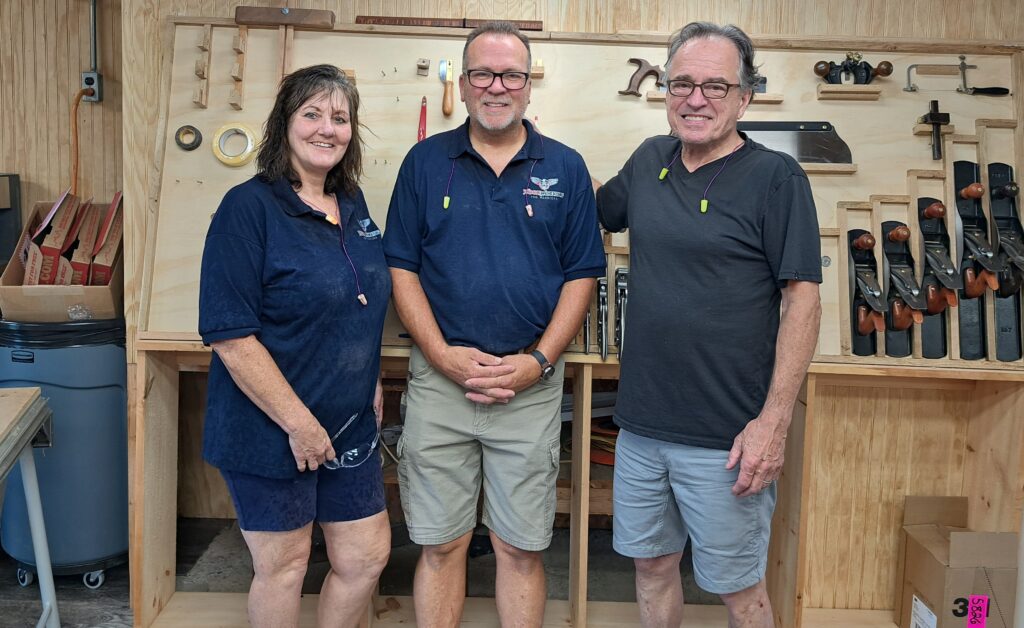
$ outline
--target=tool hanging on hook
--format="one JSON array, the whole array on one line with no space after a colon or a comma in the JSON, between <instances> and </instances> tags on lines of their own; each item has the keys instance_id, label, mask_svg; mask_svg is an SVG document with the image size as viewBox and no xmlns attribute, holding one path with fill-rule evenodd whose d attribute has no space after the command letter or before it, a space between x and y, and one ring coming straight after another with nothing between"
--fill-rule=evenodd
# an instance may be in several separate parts
<instances>
[{"instance_id":1,"label":"tool hanging on hook","mask_svg":"<svg viewBox=\"0 0 1024 628\"><path fill-rule=\"evenodd\" d=\"M426 127L427 105L427 100L425 96L421 99L421 106L417 136L417 142L423 141L426 137Z\"/></svg>"},{"instance_id":2,"label":"tool hanging on hook","mask_svg":"<svg viewBox=\"0 0 1024 628\"><path fill-rule=\"evenodd\" d=\"M454 110L453 79L454 78L452 61L449 59L443 59L439 61L439 76L444 86L442 105L442 112L445 117L451 116Z\"/></svg>"}]
</instances>

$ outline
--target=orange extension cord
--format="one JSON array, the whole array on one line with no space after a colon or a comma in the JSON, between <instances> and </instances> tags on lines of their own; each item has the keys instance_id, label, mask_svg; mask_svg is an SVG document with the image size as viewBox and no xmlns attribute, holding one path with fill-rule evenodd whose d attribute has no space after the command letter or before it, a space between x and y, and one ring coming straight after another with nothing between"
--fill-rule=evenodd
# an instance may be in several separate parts
<instances>
[{"instance_id":1,"label":"orange extension cord","mask_svg":"<svg viewBox=\"0 0 1024 628\"><path fill-rule=\"evenodd\" d=\"M78 110L81 99L85 96L91 96L95 94L94 88L83 88L78 91L75 97L71 111L71 194L77 194L78 186L79 157L78 142Z\"/></svg>"}]
</instances>

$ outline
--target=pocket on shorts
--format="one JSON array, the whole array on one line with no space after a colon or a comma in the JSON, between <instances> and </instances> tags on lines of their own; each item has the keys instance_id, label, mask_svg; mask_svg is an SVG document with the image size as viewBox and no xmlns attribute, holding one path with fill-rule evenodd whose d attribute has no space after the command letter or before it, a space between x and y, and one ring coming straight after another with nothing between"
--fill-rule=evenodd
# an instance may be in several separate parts
<instances>
[{"instance_id":1,"label":"pocket on shorts","mask_svg":"<svg viewBox=\"0 0 1024 628\"><path fill-rule=\"evenodd\" d=\"M418 348L414 347L411 352L408 368L408 375L410 380L414 379L418 379L426 376L433 372L434 368L429 362Z\"/></svg>"},{"instance_id":2,"label":"pocket on shorts","mask_svg":"<svg viewBox=\"0 0 1024 628\"><path fill-rule=\"evenodd\" d=\"M549 472L551 474L550 485L554 485L554 490L552 490L546 501L545 516L545 520L550 520L554 517L554 512L557 506L557 480L560 463L561 443L560 438L556 438L549 442L550 467Z\"/></svg>"},{"instance_id":3,"label":"pocket on shorts","mask_svg":"<svg viewBox=\"0 0 1024 628\"><path fill-rule=\"evenodd\" d=\"M396 454L399 459L401 459L403 455L405 447L405 440L406 436L404 432L400 435L396 445Z\"/></svg>"}]
</instances>

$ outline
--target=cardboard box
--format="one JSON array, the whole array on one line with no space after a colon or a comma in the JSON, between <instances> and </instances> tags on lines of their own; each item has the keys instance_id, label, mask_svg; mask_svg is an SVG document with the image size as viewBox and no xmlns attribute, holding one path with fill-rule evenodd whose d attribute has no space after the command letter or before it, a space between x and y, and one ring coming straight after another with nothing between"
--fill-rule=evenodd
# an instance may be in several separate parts
<instances>
[{"instance_id":1,"label":"cardboard box","mask_svg":"<svg viewBox=\"0 0 1024 628\"><path fill-rule=\"evenodd\" d=\"M123 233L123 217L121 209L121 196L120 191L111 203L103 219L93 247L94 256L91 265L88 284L94 286L104 286L110 283L115 266L120 260L121 256Z\"/></svg>"},{"instance_id":2,"label":"cardboard box","mask_svg":"<svg viewBox=\"0 0 1024 628\"><path fill-rule=\"evenodd\" d=\"M14 254L0 278L0 312L5 320L24 322L63 322L94 319L123 318L123 267L121 259L116 262L109 285L101 286L57 285L22 285L25 272L25 251L31 235L39 226L52 205L48 203L37 203L27 225L23 230Z\"/></svg>"},{"instance_id":3,"label":"cardboard box","mask_svg":"<svg viewBox=\"0 0 1024 628\"><path fill-rule=\"evenodd\" d=\"M97 205L91 204L81 207L80 212L80 226L77 236L77 243L73 245L70 263L72 268L71 284L78 285L89 285L90 268L93 258L93 249L98 233L103 212L103 208Z\"/></svg>"},{"instance_id":4,"label":"cardboard box","mask_svg":"<svg viewBox=\"0 0 1024 628\"><path fill-rule=\"evenodd\" d=\"M1015 600L1018 535L1012 532L975 532L967 529L967 497L927 497L907 496L905 501L894 618L901 628L963 628L968 625L969 599L972 595L988 596L989 600L988 628L1012 628Z\"/></svg>"},{"instance_id":5,"label":"cardboard box","mask_svg":"<svg viewBox=\"0 0 1024 628\"><path fill-rule=\"evenodd\" d=\"M73 231L77 221L80 199L68 190L43 218L40 224L32 234L28 247L26 268L28 271L23 282L26 285L43 284L70 284L71 272L70 262L61 255L69 247L75 236Z\"/></svg>"}]
</instances>

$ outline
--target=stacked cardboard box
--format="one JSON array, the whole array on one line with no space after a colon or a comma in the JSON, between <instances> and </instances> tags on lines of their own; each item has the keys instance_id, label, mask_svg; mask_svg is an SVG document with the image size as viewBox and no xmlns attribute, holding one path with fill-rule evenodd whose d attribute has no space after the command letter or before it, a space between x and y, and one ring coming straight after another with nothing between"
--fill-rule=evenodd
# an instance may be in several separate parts
<instances>
[{"instance_id":1,"label":"stacked cardboard box","mask_svg":"<svg viewBox=\"0 0 1024 628\"><path fill-rule=\"evenodd\" d=\"M971 596L985 596L988 604L987 628L1012 628L1014 614L1018 534L1011 532L980 532L967 530L968 502L966 497L930 497L908 496L905 500L895 604L895 619L901 628L963 628L970 625L968 618L972 613Z\"/></svg>"},{"instance_id":2,"label":"stacked cardboard box","mask_svg":"<svg viewBox=\"0 0 1024 628\"><path fill-rule=\"evenodd\" d=\"M110 204L95 204L90 201L82 202L68 190L55 204L37 203L21 236L18 245L0 279L0 310L5 320L28 322L62 322L80 320L120 318L123 314L123 280L122 243L123 223L120 192Z\"/></svg>"}]
</instances>

